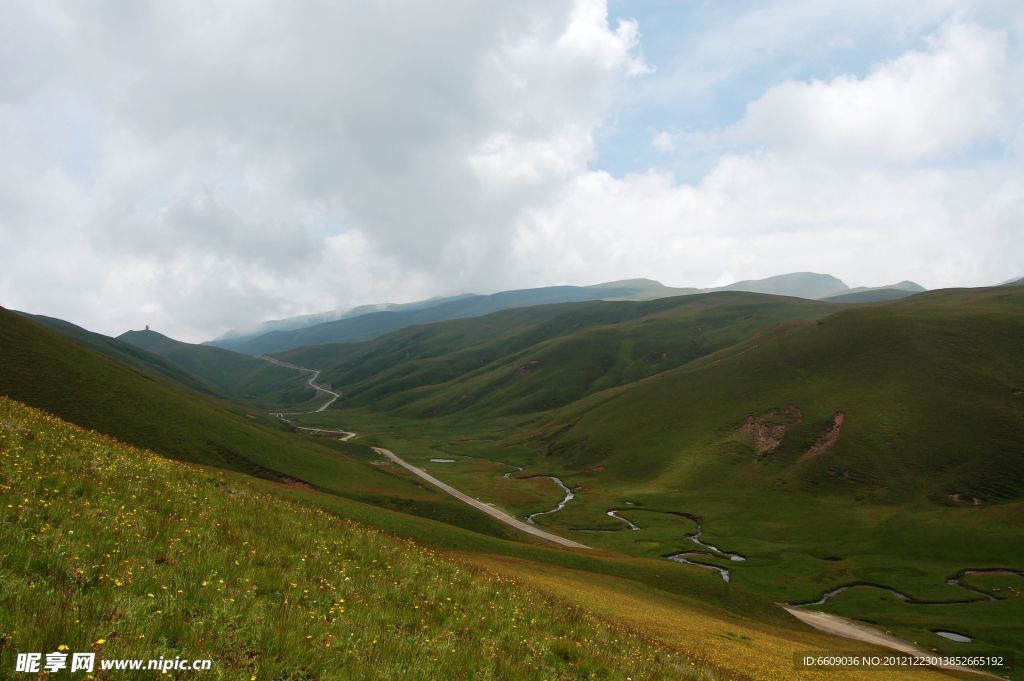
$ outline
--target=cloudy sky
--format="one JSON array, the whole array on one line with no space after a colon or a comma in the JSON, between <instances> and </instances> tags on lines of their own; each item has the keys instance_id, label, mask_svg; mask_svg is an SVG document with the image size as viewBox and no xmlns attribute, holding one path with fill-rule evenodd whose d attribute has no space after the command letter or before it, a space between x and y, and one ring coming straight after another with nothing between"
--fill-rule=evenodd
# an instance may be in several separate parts
<instances>
[{"instance_id":1,"label":"cloudy sky","mask_svg":"<svg viewBox=\"0 0 1024 681\"><path fill-rule=\"evenodd\" d=\"M1017 0L787 0L750 2L549 0L344 3L180 0L173 2L0 1L0 305L60 317L111 335L146 324L193 342L257 321L372 302L644 276L677 286L706 286L794 271L829 272L855 287L912 279L928 287L986 285L1024 274L1024 4Z\"/></svg>"}]
</instances>

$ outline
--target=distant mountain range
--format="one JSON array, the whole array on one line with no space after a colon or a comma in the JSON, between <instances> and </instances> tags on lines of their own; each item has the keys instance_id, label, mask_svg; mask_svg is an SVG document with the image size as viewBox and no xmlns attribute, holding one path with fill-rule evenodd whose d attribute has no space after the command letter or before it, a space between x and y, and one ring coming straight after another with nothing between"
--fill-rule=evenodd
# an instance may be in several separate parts
<instances>
[{"instance_id":1,"label":"distant mountain range","mask_svg":"<svg viewBox=\"0 0 1024 681\"><path fill-rule=\"evenodd\" d=\"M365 305L348 310L327 312L265 322L252 331L234 330L206 344L251 355L277 353L304 346L335 342L364 342L412 325L479 316L507 309L539 305L600 300L613 301L637 301L721 291L752 292L842 303L862 303L896 299L924 291L920 285L909 281L878 287L860 287L852 289L839 279L827 274L802 272L779 275L759 280L745 280L725 286L705 289L669 287L650 279L621 280L588 286L560 286L506 291L487 295L467 294L408 303Z\"/></svg>"}]
</instances>

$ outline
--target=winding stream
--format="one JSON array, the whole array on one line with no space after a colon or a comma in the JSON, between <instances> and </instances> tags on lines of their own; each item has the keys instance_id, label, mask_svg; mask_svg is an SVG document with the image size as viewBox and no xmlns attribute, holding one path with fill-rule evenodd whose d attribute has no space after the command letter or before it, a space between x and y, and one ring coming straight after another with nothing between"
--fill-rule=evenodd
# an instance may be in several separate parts
<instances>
[{"instance_id":1,"label":"winding stream","mask_svg":"<svg viewBox=\"0 0 1024 681\"><path fill-rule=\"evenodd\" d=\"M523 467L519 466L512 466L513 470L504 473L501 477L506 479L510 479L512 474L523 471ZM508 465L507 463L502 465Z\"/></svg>"},{"instance_id":2,"label":"winding stream","mask_svg":"<svg viewBox=\"0 0 1024 681\"><path fill-rule=\"evenodd\" d=\"M607 511L606 515L613 518L618 520L626 524L630 530L640 530L641 528L629 520L623 517L618 515L616 509L612 509Z\"/></svg>"},{"instance_id":3,"label":"winding stream","mask_svg":"<svg viewBox=\"0 0 1024 681\"><path fill-rule=\"evenodd\" d=\"M742 562L747 559L741 554L725 551L713 545L708 544L702 541L703 529L702 524L699 520L695 520L697 527L697 531L692 535L687 535L691 541L705 549L709 550L712 554L727 557L734 562Z\"/></svg>"},{"instance_id":4,"label":"winding stream","mask_svg":"<svg viewBox=\"0 0 1024 681\"><path fill-rule=\"evenodd\" d=\"M565 492L565 496L561 502L554 508L550 510L531 514L525 520L532 525L536 525L535 518L542 515L552 514L562 510L568 502L572 500L575 496L571 490L564 484L562 480L557 477L551 476L546 476L555 483Z\"/></svg>"},{"instance_id":5,"label":"winding stream","mask_svg":"<svg viewBox=\"0 0 1024 681\"><path fill-rule=\"evenodd\" d=\"M606 515L621 521L631 530L637 530L642 529L628 519L618 514L627 510L631 512L640 511L660 513L684 517L695 523L697 531L685 537L698 546L699 550L686 551L664 556L672 561L689 565L702 569L717 572L725 582L731 582L731 571L727 568L699 561L698 558L712 558L727 559L733 562L741 562L747 559L741 554L723 550L702 540L703 532L702 518L686 512L664 511L641 508L633 508L627 509L615 508L607 511Z\"/></svg>"},{"instance_id":6,"label":"winding stream","mask_svg":"<svg viewBox=\"0 0 1024 681\"><path fill-rule=\"evenodd\" d=\"M726 558L734 562L741 562L747 560L743 555L722 550L715 546L702 541L703 529L701 521L693 516L688 516L698 525L695 534L687 535L688 539L705 550L684 552L667 556L667 559L719 573L723 580L727 583L731 581L731 573L729 569L710 564L689 560L693 557L708 556L720 558Z\"/></svg>"},{"instance_id":7,"label":"winding stream","mask_svg":"<svg viewBox=\"0 0 1024 681\"><path fill-rule=\"evenodd\" d=\"M888 592L903 602L913 605L954 605L1001 600L997 596L964 583L964 578L973 575L980 575L984 574L997 575L1024 576L1024 571L1002 568L969 568L962 570L946 580L947 584L965 589L977 595L972 598L949 600L926 600L918 599L890 587L884 585L867 582L853 582L839 586L823 593L817 600L803 603L789 604L793 607L802 607L818 605L823 605L833 598L852 588L870 588Z\"/></svg>"}]
</instances>

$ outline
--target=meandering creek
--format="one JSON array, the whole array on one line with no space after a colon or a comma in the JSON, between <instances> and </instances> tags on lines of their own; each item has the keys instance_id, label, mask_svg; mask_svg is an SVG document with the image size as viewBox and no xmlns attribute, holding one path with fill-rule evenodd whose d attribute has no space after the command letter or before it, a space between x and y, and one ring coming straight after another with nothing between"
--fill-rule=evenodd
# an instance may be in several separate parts
<instances>
[{"instance_id":1,"label":"meandering creek","mask_svg":"<svg viewBox=\"0 0 1024 681\"><path fill-rule=\"evenodd\" d=\"M972 575L1005 575L1024 576L1024 571L1004 568L966 568L946 580L947 584L962 588L976 595L971 598L940 600L921 600L885 585L866 582L852 582L831 588L814 601L787 604L787 609L806 608L825 604L832 599L853 588L870 588L887 592L903 602L913 605L943 605L964 604L999 600L999 597L965 583L964 579ZM725 559L735 563L744 562L747 558L739 553L724 550L703 540L704 531L702 518L691 513L658 510L633 507L608 509L605 515L619 521L630 531L639 531L641 527L619 513L627 511L633 513L638 511L664 513L684 517L695 523L697 531L684 536L699 548L680 552L664 556L669 560L718 573L726 584L731 582L732 577L730 568L699 561L710 558ZM557 476L533 475L521 478L546 477L556 484L564 493L563 499L552 509L531 514L525 518L530 525L536 525L536 517L557 513L576 497L572 490ZM972 642L972 638L956 632L935 630L935 634L954 642L963 643ZM513 468L500 476L507 479L524 469L519 466L510 466ZM436 463L448 463L452 460L432 459Z\"/></svg>"},{"instance_id":2,"label":"meandering creek","mask_svg":"<svg viewBox=\"0 0 1024 681\"><path fill-rule=\"evenodd\" d=\"M702 518L692 514L683 512L662 511L640 508L632 508L626 509L617 508L606 511L607 515L626 524L629 530L638 530L642 528L618 513L627 511L631 513L642 511L646 512L663 513L687 518L695 523L697 529L694 533L686 535L687 539L698 546L700 550L685 551L665 556L669 560L718 573L726 583L731 581L731 571L727 568L695 560L701 557L727 559L733 562L741 562L747 559L741 554L723 550L702 540L703 532Z\"/></svg>"},{"instance_id":3,"label":"meandering creek","mask_svg":"<svg viewBox=\"0 0 1024 681\"><path fill-rule=\"evenodd\" d=\"M734 562L741 562L747 559L740 554L725 551L715 546L702 541L703 527L700 519L694 516L686 515L696 523L697 528L695 533L687 536L689 540L704 550L684 552L667 556L670 560L717 572L727 584L731 579L731 571L727 568L695 561L689 559L694 557L707 556L721 558L726 558Z\"/></svg>"},{"instance_id":4,"label":"meandering creek","mask_svg":"<svg viewBox=\"0 0 1024 681\"><path fill-rule=\"evenodd\" d=\"M528 523L536 525L535 518L542 515L552 514L562 510L568 502L575 498L575 496L569 487L566 486L560 478L553 476L545 476L554 482L564 491L565 495L561 502L554 508L550 510L531 514L526 519Z\"/></svg>"},{"instance_id":5,"label":"meandering creek","mask_svg":"<svg viewBox=\"0 0 1024 681\"><path fill-rule=\"evenodd\" d=\"M899 600L912 605L955 605L1000 600L997 596L977 588L971 586L963 581L966 577L973 575L993 575L1024 576L1024 571L1001 568L967 568L946 580L947 584L961 588L977 595L972 598L937 600L927 600L919 599L884 585L867 582L853 582L836 587L823 593L821 597L814 601L794 604L789 604L794 607L803 607L817 605L823 605L833 598L853 588L868 588L880 590L891 594Z\"/></svg>"},{"instance_id":6,"label":"meandering creek","mask_svg":"<svg viewBox=\"0 0 1024 681\"><path fill-rule=\"evenodd\" d=\"M626 524L630 530L640 530L641 528L629 520L617 514L617 510L613 509L606 512L607 515Z\"/></svg>"},{"instance_id":7,"label":"meandering creek","mask_svg":"<svg viewBox=\"0 0 1024 681\"><path fill-rule=\"evenodd\" d=\"M510 479L513 474L522 471L524 467L518 466L512 466L513 470L511 470L503 474L501 477L506 479ZM507 463L503 465L508 465Z\"/></svg>"}]
</instances>

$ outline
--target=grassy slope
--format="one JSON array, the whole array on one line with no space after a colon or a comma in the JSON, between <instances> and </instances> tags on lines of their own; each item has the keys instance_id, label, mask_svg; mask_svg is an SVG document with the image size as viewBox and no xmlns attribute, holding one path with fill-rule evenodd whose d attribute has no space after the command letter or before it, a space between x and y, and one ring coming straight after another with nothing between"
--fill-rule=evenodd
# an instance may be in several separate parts
<instances>
[{"instance_id":1,"label":"grassy slope","mask_svg":"<svg viewBox=\"0 0 1024 681\"><path fill-rule=\"evenodd\" d=\"M750 476L781 480L806 490L818 486L833 493L850 490L897 502L909 493L942 501L954 492L994 501L1024 497L1024 414L1019 391L1024 384L1024 292L994 290L937 292L881 307L842 311L820 322L777 329L702 360L615 393L599 396L592 408L572 407L559 419L573 426L552 440L552 452L581 466L602 463L621 478L724 484L748 480ZM788 432L781 448L757 464L752 452L733 436L746 417L783 409L794 404L805 413L802 422ZM839 440L828 454L800 464L796 460L824 430L837 410L847 415Z\"/></svg>"},{"instance_id":2,"label":"grassy slope","mask_svg":"<svg viewBox=\"0 0 1024 681\"><path fill-rule=\"evenodd\" d=\"M185 343L167 337L154 331L128 331L116 339L155 354L214 385L220 394L236 400L274 406L307 402L314 393L306 384L307 376L289 369L250 356L211 346Z\"/></svg>"},{"instance_id":3,"label":"grassy slope","mask_svg":"<svg viewBox=\"0 0 1024 681\"><path fill-rule=\"evenodd\" d=\"M890 586L927 601L971 598L973 594L945 583L950 575L967 567L1024 567L1024 349L1024 292L1004 289L933 292L881 307L842 311L818 323L778 329L699 361L619 391L609 391L563 411L549 427L548 467L579 471L603 465L600 475L568 478L601 490L553 523L587 525L605 509L629 498L646 507L689 512L704 516L708 541L745 554L749 560L736 569L736 581L772 599L796 601L811 599L830 587L859 580ZM1018 599L958 606L908 606L868 588L848 592L828 606L848 616L864 618L948 652L998 648L1024 651L1024 604ZM784 409L791 404L803 410L803 420L788 431L778 449L760 459L738 430L746 417ZM847 417L833 448L813 459L800 461L839 410ZM944 627L976 637L976 645L957 647L924 630ZM625 513L641 526L651 523L651 514ZM606 546L616 546L623 533L607 533Z\"/></svg>"},{"instance_id":4,"label":"grassy slope","mask_svg":"<svg viewBox=\"0 0 1024 681\"><path fill-rule=\"evenodd\" d=\"M96 651L98 658L211 658L218 678L290 679L391 678L416 679L457 678L555 679L694 678L701 676L675 650L564 602L556 602L507 579L461 566L412 543L400 541L311 508L290 503L223 475L205 474L70 425L7 400L0 400L0 582L4 605L0 610L0 669L13 670L16 651ZM126 673L117 678L151 678L152 672Z\"/></svg>"},{"instance_id":5,"label":"grassy slope","mask_svg":"<svg viewBox=\"0 0 1024 681\"><path fill-rule=\"evenodd\" d=\"M177 364L138 346L88 330L60 319L25 313L17 313L64 335L78 343L87 346L116 361L163 379L212 396L225 397L221 390L201 376L191 373Z\"/></svg>"},{"instance_id":6,"label":"grassy slope","mask_svg":"<svg viewBox=\"0 0 1024 681\"><path fill-rule=\"evenodd\" d=\"M860 291L833 296L823 299L824 301L834 303L866 303L885 302L905 298L919 293L918 291L914 291L893 288L889 289L873 289L865 291Z\"/></svg>"},{"instance_id":7,"label":"grassy slope","mask_svg":"<svg viewBox=\"0 0 1024 681\"><path fill-rule=\"evenodd\" d=\"M785 325L671 371L629 385L600 392L547 416L473 423L448 417L426 420L402 419L361 409L309 418L375 434L409 459L472 494L521 515L553 507L562 494L545 480L503 480L510 465L526 466L526 473L558 474L577 490L577 498L560 513L539 521L584 543L653 558L690 547L683 535L695 531L691 520L652 511L686 512L703 516L706 540L749 557L742 565L707 559L733 568L735 583L775 600L806 601L839 584L862 580L892 586L924 600L971 599L971 592L945 584L947 577L966 567L1024 567L1024 502L1019 501L1024 473L1024 348L1024 293L1005 289L933 292L884 306L844 310L817 323ZM949 653L996 648L1024 651L1024 610L1019 599L959 606L906 606L869 589L854 589L828 605L846 615L877 622L908 637ZM804 414L770 456L756 457L749 438L737 433L745 418L785 409L796 404ZM812 443L827 430L837 410L847 415L837 443L819 457L799 462ZM644 528L632 533L604 513L629 501L640 507L622 513ZM943 627L975 636L979 643L963 648L929 632ZM394 351L412 355L416 338ZM439 453L456 463L430 464ZM526 426L525 439L507 435ZM539 441L546 456L530 450Z\"/></svg>"},{"instance_id":8,"label":"grassy slope","mask_svg":"<svg viewBox=\"0 0 1024 681\"><path fill-rule=\"evenodd\" d=\"M501 542L487 539L470 553L448 554L390 537L334 515L340 503L346 513L359 505L341 498L281 487L228 472L190 468L78 428L9 400L0 399L0 582L4 606L0 611L0 668L11 669L15 652L67 647L74 652L94 650L99 658L212 658L217 678L296 679L389 678L619 679L696 678L763 679L821 678L818 672L799 673L792 668L793 653L834 650L833 640L799 627L716 611L691 597L676 596L617 577L485 553ZM925 671L891 673L874 671L830 673L835 679L935 679L948 677ZM153 673L118 673L118 678L149 678ZM573 559L578 553L543 549Z\"/></svg>"},{"instance_id":9,"label":"grassy slope","mask_svg":"<svg viewBox=\"0 0 1024 681\"><path fill-rule=\"evenodd\" d=\"M232 469L272 479L292 479L307 482L322 490L468 526L498 536L507 536L511 530L481 514L467 514L458 502L408 481L394 478L344 452L341 445L331 447L292 435L276 420L259 411L250 411L162 381L153 375L104 356L22 316L0 309L0 393L52 412L72 422L118 437L125 442L153 449L173 458Z\"/></svg>"},{"instance_id":10,"label":"grassy slope","mask_svg":"<svg viewBox=\"0 0 1024 681\"><path fill-rule=\"evenodd\" d=\"M290 362L324 369L323 378L345 392L341 405L348 407L371 406L377 411L395 411L401 415L432 416L461 412L492 417L496 415L529 413L562 406L586 395L670 369L727 346L773 324L794 319L817 319L834 309L830 305L797 299L742 293L721 293L663 299L647 302L597 302L511 310L477 318L406 329L362 345L326 345L300 349L280 355Z\"/></svg>"},{"instance_id":11,"label":"grassy slope","mask_svg":"<svg viewBox=\"0 0 1024 681\"><path fill-rule=\"evenodd\" d=\"M814 542L798 541L783 549L769 546L770 542L765 542L766 546L759 546L753 543L749 536L746 540L740 537L736 541L743 541L745 545L737 547L752 554L758 553L757 560L752 558L749 567L764 570L765 574L773 573L778 575L780 570L785 571L789 570L790 565L785 562L789 559L787 554L795 554L797 559L794 564L798 569L795 571L790 580L790 586L798 585L801 579L806 576L805 564L807 556L802 555L810 548L809 544ZM701 498L697 496L692 497L687 503L692 503L696 505L687 510L697 510L709 517L714 517L715 521L711 526L710 531L722 533L726 536L736 537L738 534L737 529L745 524L742 521L742 515L730 511L719 504L719 507L715 507L715 495L722 497L721 490L710 489L710 493ZM841 579L848 573L860 569L857 565L844 562L836 566L837 569L825 577L836 580ZM891 526L891 532L887 533L894 544L886 548L892 553L895 544L901 541L901 537L905 537L907 535L898 526ZM863 537L853 537L858 541L851 542L848 548L854 552L862 549L866 546L870 549L870 542L865 542ZM646 493L648 493L651 501L659 501L658 497L653 490L661 481L661 476L656 476L653 486L647 488ZM609 393L599 393L585 402L592 405L606 399L616 391ZM1006 527L1008 532L1007 537L1020 536L1019 531L1013 529L1012 522L1000 521ZM616 476L610 477L604 474L603 477L594 478L590 484L595 486L595 483L604 484L605 480L613 480ZM920 548L922 552L932 551L935 547L930 544L931 538L928 541L920 543ZM758 578L747 582L761 588L769 580ZM757 525L756 521L764 518L746 518L752 522L748 525L758 531L762 528ZM678 498L663 497L659 500L666 503L678 504ZM562 462L567 465L569 470L578 463L569 458ZM825 529L821 534L837 534L834 527ZM758 499L751 504L748 500L747 506L756 506L761 502L765 501L765 499ZM956 508L952 510L958 513L970 512L971 509ZM987 522L983 532L991 533L992 529ZM688 568L680 568L680 573L684 573L695 572ZM902 529L912 531L917 528L911 524ZM891 564L888 572L882 569L881 574L892 575ZM778 593L783 593L790 594L794 592L791 589L787 591L775 591ZM828 586L836 582L823 581L823 586ZM653 381L645 381L638 385L643 387ZM695 366L702 365L702 361L706 364L707 360L702 360L695 363ZM630 483L628 479L624 479L626 483L637 487L636 482ZM859 529L852 526L848 527L843 527L842 530ZM575 412L575 416L586 410L581 407L579 411ZM810 538L814 541L818 541L822 537L817 536ZM763 515L759 506L755 515ZM935 575L926 573L925 577L932 579ZM775 561L775 565L766 565L765 562L770 562ZM841 520L842 513L838 513L835 517ZM999 551L994 551L992 555L999 555ZM297 489L294 494L303 494ZM719 511L723 512L718 515L712 515ZM799 523L796 523L793 527L799 527ZM793 509L795 513L799 509ZM603 515L602 509L599 515ZM737 548L730 545L729 548ZM822 423L817 424L820 427ZM781 456L775 459L781 459ZM762 549L771 549L766 551ZM700 506L699 510L696 506ZM824 510L820 508L817 510ZM746 574L742 572L739 574ZM1017 531L1016 535L1013 534Z\"/></svg>"}]
</instances>

